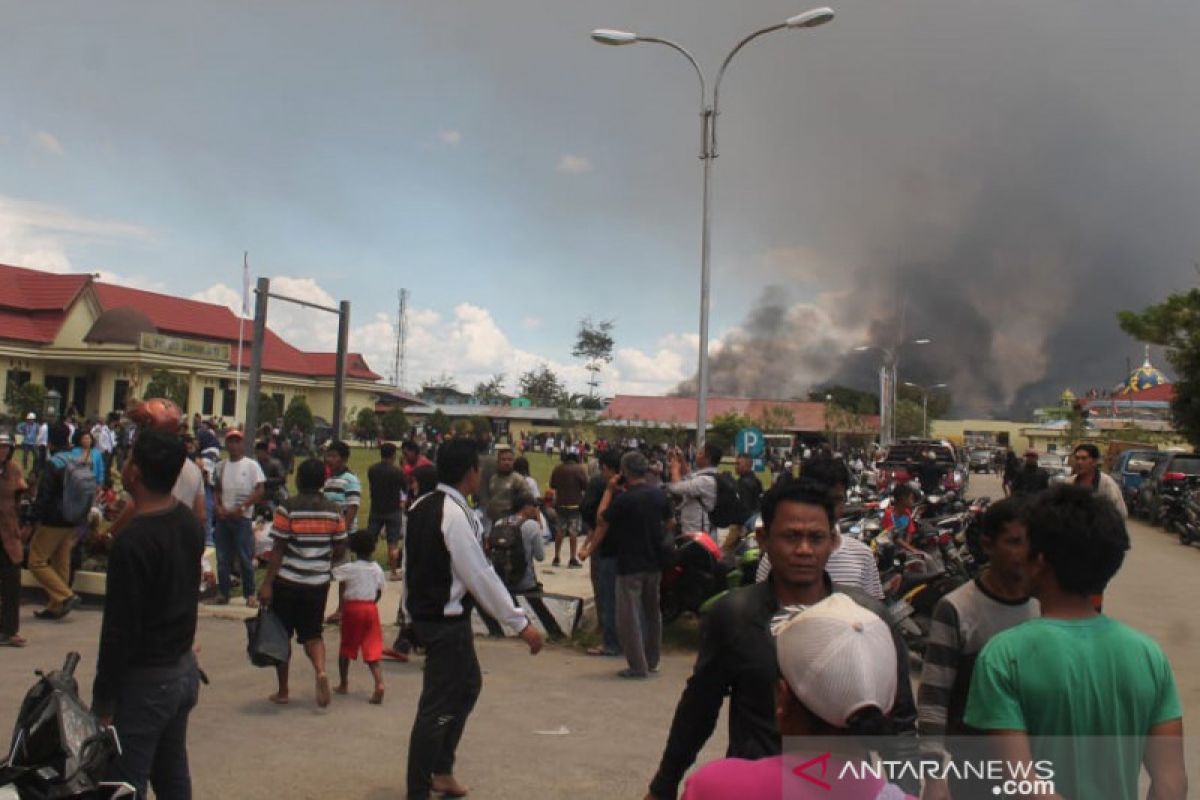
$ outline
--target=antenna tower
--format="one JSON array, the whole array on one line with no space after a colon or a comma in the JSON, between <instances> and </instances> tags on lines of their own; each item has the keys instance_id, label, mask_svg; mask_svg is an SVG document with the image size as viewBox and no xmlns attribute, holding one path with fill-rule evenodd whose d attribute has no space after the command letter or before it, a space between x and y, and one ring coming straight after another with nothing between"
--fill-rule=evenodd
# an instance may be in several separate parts
<instances>
[{"instance_id":1,"label":"antenna tower","mask_svg":"<svg viewBox=\"0 0 1200 800\"><path fill-rule=\"evenodd\" d=\"M402 288L398 294L399 303L396 330L396 339L394 353L392 373L392 384L398 388L403 388L405 381L407 325L407 308L409 293L407 289Z\"/></svg>"}]
</instances>

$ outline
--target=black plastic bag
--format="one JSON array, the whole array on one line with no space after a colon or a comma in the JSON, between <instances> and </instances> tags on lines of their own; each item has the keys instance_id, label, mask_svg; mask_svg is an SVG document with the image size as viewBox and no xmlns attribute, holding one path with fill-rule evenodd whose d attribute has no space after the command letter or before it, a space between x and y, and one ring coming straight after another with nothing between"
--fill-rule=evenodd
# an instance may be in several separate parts
<instances>
[{"instance_id":1,"label":"black plastic bag","mask_svg":"<svg viewBox=\"0 0 1200 800\"><path fill-rule=\"evenodd\" d=\"M248 639L247 652L252 664L259 667L271 667L290 662L291 647L289 634L279 617L268 608L260 608L257 617L245 620Z\"/></svg>"}]
</instances>

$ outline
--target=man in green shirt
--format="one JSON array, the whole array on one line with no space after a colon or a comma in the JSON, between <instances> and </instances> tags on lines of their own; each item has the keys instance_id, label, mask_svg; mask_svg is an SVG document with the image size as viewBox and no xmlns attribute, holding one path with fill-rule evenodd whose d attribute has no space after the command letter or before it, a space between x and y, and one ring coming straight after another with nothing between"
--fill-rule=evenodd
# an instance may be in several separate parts
<instances>
[{"instance_id":1,"label":"man in green shirt","mask_svg":"<svg viewBox=\"0 0 1200 800\"><path fill-rule=\"evenodd\" d=\"M1030 544L1029 569L1033 595L1039 600L1042 616L995 635L979 653L965 711L965 725L996 736L997 756L1013 765L1048 759L1052 766L1055 796L1072 800L1134 800L1141 765L1146 767L1151 783L1148 797L1154 800L1186 800L1187 782L1183 758L1182 711L1171 668L1160 647L1150 637L1095 611L1088 595L1100 594L1122 563L1130 542L1124 523L1113 503L1083 487L1059 486L1034 499L1026 513Z\"/></svg>"}]
</instances>

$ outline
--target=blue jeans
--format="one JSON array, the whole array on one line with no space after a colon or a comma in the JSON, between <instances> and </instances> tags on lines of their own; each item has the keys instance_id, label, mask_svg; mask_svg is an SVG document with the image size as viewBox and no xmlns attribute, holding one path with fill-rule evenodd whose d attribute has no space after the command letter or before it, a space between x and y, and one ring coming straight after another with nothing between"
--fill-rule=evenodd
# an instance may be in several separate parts
<instances>
[{"instance_id":1,"label":"blue jeans","mask_svg":"<svg viewBox=\"0 0 1200 800\"><path fill-rule=\"evenodd\" d=\"M194 660L190 655L184 659L188 665L175 675L168 675L166 668L160 671L165 674L139 676L136 671L123 681L119 691L114 720L122 746L122 753L112 769L113 777L127 782L135 787L139 798L146 797L147 783L153 787L156 797L174 800L189 800L192 794L186 742L188 716L198 700L199 676Z\"/></svg>"},{"instance_id":2,"label":"blue jeans","mask_svg":"<svg viewBox=\"0 0 1200 800\"><path fill-rule=\"evenodd\" d=\"M214 488L210 486L205 486L205 506L206 518L205 522L206 546L212 546L214 542L215 514L215 492Z\"/></svg>"},{"instance_id":3,"label":"blue jeans","mask_svg":"<svg viewBox=\"0 0 1200 800\"><path fill-rule=\"evenodd\" d=\"M616 617L617 558L613 556L594 556L598 574L597 579L599 592L596 598L598 616L603 634L603 646L609 653L620 653L622 649L618 640Z\"/></svg>"},{"instance_id":4,"label":"blue jeans","mask_svg":"<svg viewBox=\"0 0 1200 800\"><path fill-rule=\"evenodd\" d=\"M235 519L217 519L215 527L214 536L218 565L218 590L221 597L229 598L231 591L231 574L234 556L238 557L244 597L248 599L255 595L255 579L253 565L254 540L251 520L239 517Z\"/></svg>"}]
</instances>

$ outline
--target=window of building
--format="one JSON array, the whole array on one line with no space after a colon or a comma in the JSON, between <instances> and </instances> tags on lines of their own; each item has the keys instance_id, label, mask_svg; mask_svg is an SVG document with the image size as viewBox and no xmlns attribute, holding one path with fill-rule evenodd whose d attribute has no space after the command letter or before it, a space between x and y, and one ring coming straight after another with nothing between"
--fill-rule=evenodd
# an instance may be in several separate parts
<instances>
[{"instance_id":1,"label":"window of building","mask_svg":"<svg viewBox=\"0 0 1200 800\"><path fill-rule=\"evenodd\" d=\"M73 379L71 403L79 414L86 415L87 410L88 381L86 377L77 377Z\"/></svg>"},{"instance_id":2,"label":"window of building","mask_svg":"<svg viewBox=\"0 0 1200 800\"><path fill-rule=\"evenodd\" d=\"M226 417L236 417L236 392L231 389L225 389L222 394L222 405L221 416Z\"/></svg>"},{"instance_id":3,"label":"window of building","mask_svg":"<svg viewBox=\"0 0 1200 800\"><path fill-rule=\"evenodd\" d=\"M113 401L112 409L116 411L124 411L127 405L130 385L128 380L118 379L114 382Z\"/></svg>"},{"instance_id":4,"label":"window of building","mask_svg":"<svg viewBox=\"0 0 1200 800\"><path fill-rule=\"evenodd\" d=\"M284 394L280 393L274 393L271 395L281 415L286 409L284 398Z\"/></svg>"},{"instance_id":5,"label":"window of building","mask_svg":"<svg viewBox=\"0 0 1200 800\"><path fill-rule=\"evenodd\" d=\"M210 416L214 414L215 400L215 387L204 387L202 397L202 408L201 413L205 416Z\"/></svg>"}]
</instances>

